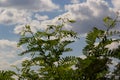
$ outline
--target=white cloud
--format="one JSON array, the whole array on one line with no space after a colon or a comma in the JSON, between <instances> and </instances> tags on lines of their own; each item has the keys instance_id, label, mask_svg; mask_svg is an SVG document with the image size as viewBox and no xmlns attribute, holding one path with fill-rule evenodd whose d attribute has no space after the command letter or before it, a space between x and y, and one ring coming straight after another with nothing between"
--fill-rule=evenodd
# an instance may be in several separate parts
<instances>
[{"instance_id":1,"label":"white cloud","mask_svg":"<svg viewBox=\"0 0 120 80\"><path fill-rule=\"evenodd\" d=\"M65 5L65 9L71 13L75 18L76 22L77 23L71 25L74 26L73 29L74 30L80 33L85 33L89 31L95 26L101 29L105 29L105 27L104 27L102 19L107 16L112 16L112 18L115 14L114 15L114 10L110 8L108 4L106 4L108 3L102 0L87 0L87 1L82 3L76 4Z\"/></svg>"},{"instance_id":2,"label":"white cloud","mask_svg":"<svg viewBox=\"0 0 120 80\"><path fill-rule=\"evenodd\" d=\"M52 11L56 9L59 9L59 6L53 3L52 0L0 0L0 24L9 25L25 25L35 21L36 19L37 24L39 20L40 21L45 20L49 18L47 15L42 16L36 13L39 12L48 11Z\"/></svg>"},{"instance_id":3,"label":"white cloud","mask_svg":"<svg viewBox=\"0 0 120 80\"><path fill-rule=\"evenodd\" d=\"M87 57L84 55L83 55L78 56L82 59L86 59Z\"/></svg>"},{"instance_id":4,"label":"white cloud","mask_svg":"<svg viewBox=\"0 0 120 80\"><path fill-rule=\"evenodd\" d=\"M58 21L58 18L64 18L62 19L67 20L68 17L68 19L72 19L76 20L76 23L72 24L68 24L68 25L66 24L65 28L67 29L71 29L77 32L82 34L86 33L91 30L93 30L91 29L95 26L101 29L105 29L105 27L103 21L102 21L104 17L109 16L113 17L115 16L115 12L114 9L110 8L110 7L107 2L106 2L103 0L87 0L87 1L82 3L74 4L65 5L65 9L67 12L56 17L55 18L50 20L45 20L49 17L45 16L41 17L41 15L36 14L35 17L37 17L37 20L33 20L33 22L32 21L28 23L32 26L35 26L32 28L34 28L33 32L34 31L41 29L45 29L47 26L48 25L52 24L53 25L59 24L62 22ZM18 32L20 28L21 27L16 27L14 31L16 32L14 33L18 33ZM42 19L46 21L36 21L39 20ZM33 25L31 24L33 23Z\"/></svg>"},{"instance_id":5,"label":"white cloud","mask_svg":"<svg viewBox=\"0 0 120 80\"><path fill-rule=\"evenodd\" d=\"M17 25L14 29L14 33L16 34L20 34L22 30L24 30L25 25L21 24L23 25Z\"/></svg>"},{"instance_id":6,"label":"white cloud","mask_svg":"<svg viewBox=\"0 0 120 80\"><path fill-rule=\"evenodd\" d=\"M71 19L74 19L74 16L72 16L72 14L68 12L64 14L58 16L53 19L50 20L44 20L44 19L47 19L47 16L43 16L43 20L42 20L42 17L41 20L32 20L27 23L28 24L31 26L31 29L33 32L36 32L37 30L40 30L40 29L43 30L46 29L48 26L47 25L58 25L58 24L61 24L62 21L58 20L60 18L64 19L64 21L67 21L67 19L70 19L71 20ZM20 33L24 29L25 24L18 25L15 27L15 29L14 29L14 33L16 33L16 34ZM72 28L72 26L68 25L67 24L63 27L67 29L71 29ZM39 17L38 17L38 14L36 14L39 19L41 15L39 15ZM35 16L36 17L36 16ZM42 21L41 20L42 20Z\"/></svg>"},{"instance_id":7,"label":"white cloud","mask_svg":"<svg viewBox=\"0 0 120 80\"><path fill-rule=\"evenodd\" d=\"M35 18L38 20L47 20L49 17L46 15L42 16L38 14L35 14Z\"/></svg>"},{"instance_id":8,"label":"white cloud","mask_svg":"<svg viewBox=\"0 0 120 80\"><path fill-rule=\"evenodd\" d=\"M79 3L81 1L77 0L71 0L71 3Z\"/></svg>"},{"instance_id":9,"label":"white cloud","mask_svg":"<svg viewBox=\"0 0 120 80\"><path fill-rule=\"evenodd\" d=\"M14 30L15 33L19 33L25 25L30 25L31 26L33 31L36 32L34 31L39 30L37 28L41 23L41 21L49 19L50 18L46 15L42 16L38 14L35 14L31 12L26 12L28 11L22 10L12 9L0 8L0 23L6 25L15 25L16 26ZM44 28L44 27L45 26L41 27ZM33 16L33 20L32 18Z\"/></svg>"},{"instance_id":10,"label":"white cloud","mask_svg":"<svg viewBox=\"0 0 120 80\"><path fill-rule=\"evenodd\" d=\"M1 2L5 2L7 0L1 0Z\"/></svg>"},{"instance_id":11,"label":"white cloud","mask_svg":"<svg viewBox=\"0 0 120 80\"><path fill-rule=\"evenodd\" d=\"M118 10L120 10L120 0L111 0L114 7Z\"/></svg>"},{"instance_id":12,"label":"white cloud","mask_svg":"<svg viewBox=\"0 0 120 80\"><path fill-rule=\"evenodd\" d=\"M62 22L58 21L58 17L59 19L60 17L67 20L66 18L72 19L76 20L76 23L68 25L66 24L65 28L67 29L71 29L77 32L82 34L83 35L89 31L93 29L92 28L96 26L97 27L101 29L105 29L105 27L103 21L102 21L104 17L108 16L115 17L115 13L114 8L110 8L110 7L107 2L106 2L103 0L87 0L87 1L82 3L74 4L65 5L65 9L67 12L56 17L54 19L48 20L48 18L45 14L45 16L38 15L40 14L35 14L35 18L37 18L36 20L32 20L27 23L31 25L34 32L37 30L41 29L45 29L47 26L48 25L52 24L53 25L59 24ZM26 24L20 24L19 26L18 24L14 30L15 33L19 33L21 28L23 27L19 27L22 25L22 26ZM41 20L46 20L44 21Z\"/></svg>"},{"instance_id":13,"label":"white cloud","mask_svg":"<svg viewBox=\"0 0 120 80\"><path fill-rule=\"evenodd\" d=\"M39 30L39 27L41 24L41 22L37 20L32 20L30 21L25 24L20 24L16 25L14 29L14 33L18 34L23 30L24 30L26 24L31 26L32 33L33 32L37 32L35 31ZM44 26L42 26L40 29L44 28L43 29L46 27Z\"/></svg>"},{"instance_id":14,"label":"white cloud","mask_svg":"<svg viewBox=\"0 0 120 80\"><path fill-rule=\"evenodd\" d=\"M30 13L23 10L19 10L15 9L11 8L13 9L1 8L0 9L0 23L3 24L7 25L14 24L20 24L27 23L31 18L30 19L31 15Z\"/></svg>"},{"instance_id":15,"label":"white cloud","mask_svg":"<svg viewBox=\"0 0 120 80\"><path fill-rule=\"evenodd\" d=\"M20 54L24 49L21 47L17 47L17 42L13 41L5 40L0 40L0 62L1 60L0 65L0 70L15 70L14 66L13 68L12 65L19 66L19 67L22 65L19 65L23 62L22 61L26 60L30 60L31 58L24 56L23 58L21 55L21 57L17 55Z\"/></svg>"},{"instance_id":16,"label":"white cloud","mask_svg":"<svg viewBox=\"0 0 120 80\"><path fill-rule=\"evenodd\" d=\"M106 46L106 48L110 49L108 50L113 50L117 49L120 45L120 42L112 42L112 43Z\"/></svg>"},{"instance_id":17,"label":"white cloud","mask_svg":"<svg viewBox=\"0 0 120 80\"><path fill-rule=\"evenodd\" d=\"M0 47L2 48L3 47L4 48L6 46L11 46L11 44L13 48L14 47L16 46L16 42L12 42L8 40L0 40Z\"/></svg>"},{"instance_id":18,"label":"white cloud","mask_svg":"<svg viewBox=\"0 0 120 80\"><path fill-rule=\"evenodd\" d=\"M6 69L10 68L10 63L7 62L9 61L1 60L0 66L0 70L8 70Z\"/></svg>"},{"instance_id":19,"label":"white cloud","mask_svg":"<svg viewBox=\"0 0 120 80\"><path fill-rule=\"evenodd\" d=\"M41 11L51 11L55 9L58 9L59 7L59 6L53 3L52 0L1 0L3 1L0 0L0 7L13 8L27 10Z\"/></svg>"},{"instance_id":20,"label":"white cloud","mask_svg":"<svg viewBox=\"0 0 120 80\"><path fill-rule=\"evenodd\" d=\"M66 24L65 28L74 30L75 31L79 33L83 33L82 34L86 33L91 30L93 30L91 29L95 26L101 29L105 29L105 27L103 21L102 21L104 17L109 16L110 16L114 17L115 15L115 11L111 8L110 7L107 2L106 2L103 0L88 0L85 2L77 4L73 4L65 5L65 9L67 12L58 16L53 19L49 20L47 20L40 22L35 20L32 22L31 20L30 25L32 26L31 22L32 24L33 22L34 29L33 31L41 29L45 29L47 26L48 25L52 24L53 25L59 24L62 22L58 21L58 18L64 18L62 19L67 20L67 18L76 20L76 23L72 24L68 24L68 25ZM17 29L18 29L16 26L15 33ZM37 13L36 15L37 15L38 19L40 16L38 17ZM43 17L46 18L48 17Z\"/></svg>"},{"instance_id":21,"label":"white cloud","mask_svg":"<svg viewBox=\"0 0 120 80\"><path fill-rule=\"evenodd\" d=\"M13 62L11 65L15 65L16 66L20 65L23 61L32 59L28 57L24 57L20 59Z\"/></svg>"},{"instance_id":22,"label":"white cloud","mask_svg":"<svg viewBox=\"0 0 120 80\"><path fill-rule=\"evenodd\" d=\"M10 69L11 67L11 63L12 63L20 58L17 57L19 51L20 53L23 49L20 47L19 49L17 46L17 42L13 41L5 40L0 40L0 62L1 60L0 66L0 70L3 69Z\"/></svg>"}]
</instances>

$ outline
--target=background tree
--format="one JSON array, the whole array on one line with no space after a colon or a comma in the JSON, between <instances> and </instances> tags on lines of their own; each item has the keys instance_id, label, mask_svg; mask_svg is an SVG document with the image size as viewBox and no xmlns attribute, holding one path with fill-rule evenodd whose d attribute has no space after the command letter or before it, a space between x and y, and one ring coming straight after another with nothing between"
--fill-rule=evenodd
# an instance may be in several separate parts
<instances>
[{"instance_id":1,"label":"background tree","mask_svg":"<svg viewBox=\"0 0 120 80\"><path fill-rule=\"evenodd\" d=\"M116 42L119 44L120 42L120 37L119 39L120 32L118 31L112 30L116 25L118 21L117 20L119 16L118 16L114 19L113 19L109 17L105 17L103 20L105 24L106 28L106 30L101 30L95 27L94 26L93 30L88 33L86 38L86 42L87 44L83 50L83 53L87 58L83 60L79 58L78 57L78 62L76 66L77 68L78 66L77 72L78 70L78 78L79 76L81 80L105 80L109 78L109 80L112 79L110 80L118 80L120 79L119 68L119 64L118 62L117 68L114 73L114 79L110 76L113 76L109 73L111 73L111 71L109 71L109 67L108 65L112 64L112 60L111 58L117 59L120 60L120 44L117 49L111 50L107 47L109 45Z\"/></svg>"}]
</instances>

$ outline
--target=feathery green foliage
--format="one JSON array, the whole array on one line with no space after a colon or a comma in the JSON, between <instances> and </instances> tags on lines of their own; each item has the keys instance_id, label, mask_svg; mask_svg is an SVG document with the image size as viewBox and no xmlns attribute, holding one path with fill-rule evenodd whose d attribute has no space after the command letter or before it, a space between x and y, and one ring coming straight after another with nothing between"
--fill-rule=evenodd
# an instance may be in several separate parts
<instances>
[{"instance_id":1,"label":"feathery green foliage","mask_svg":"<svg viewBox=\"0 0 120 80\"><path fill-rule=\"evenodd\" d=\"M15 72L11 71L2 71L4 70L0 71L0 80L15 80L13 77L14 74L15 76Z\"/></svg>"},{"instance_id":2,"label":"feathery green foliage","mask_svg":"<svg viewBox=\"0 0 120 80\"><path fill-rule=\"evenodd\" d=\"M21 76L22 77L26 78L24 79L29 79L29 78L34 80L34 79L33 75L35 74L37 74L38 80L40 79L47 80L53 80L64 79L65 75L70 74L69 71L70 70L71 72L71 67L74 63L75 65L75 57L68 57L70 56L65 57L61 57L61 54L62 56L64 52L68 52L73 50L71 49L66 46L74 42L74 40L70 40L65 38L74 38L72 39L78 38L77 35L78 34L72 31L73 30L69 31L64 29L63 30L64 24L59 24L61 25L48 25L48 28L44 31L38 31L35 33L32 32L30 28L30 26L26 26L24 32L23 30L22 35L18 44L18 46L25 45L26 45L27 49L28 50L23 51L20 55L30 54L32 59L24 61L22 64L23 68ZM34 66L35 66L39 69L37 70L32 70L30 69ZM73 23L72 19L71 21L67 21ZM30 71L34 71L34 73L32 72ZM64 72L64 77L63 75ZM56 63L58 64L55 64ZM70 78L70 75L69 76Z\"/></svg>"}]
</instances>

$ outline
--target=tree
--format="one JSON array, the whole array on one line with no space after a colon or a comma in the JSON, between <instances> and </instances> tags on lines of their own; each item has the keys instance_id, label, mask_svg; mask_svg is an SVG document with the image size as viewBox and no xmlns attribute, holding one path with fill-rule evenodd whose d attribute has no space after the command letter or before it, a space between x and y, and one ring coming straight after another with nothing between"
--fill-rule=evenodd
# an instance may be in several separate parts
<instances>
[{"instance_id":1,"label":"tree","mask_svg":"<svg viewBox=\"0 0 120 80\"><path fill-rule=\"evenodd\" d=\"M105 24L106 28L106 30L101 30L95 27L94 27L92 31L87 34L86 41L87 44L83 50L83 53L87 58L83 60L82 59L78 59L78 63L77 63L76 67L78 67L77 72L78 70L78 74L80 78L80 79L85 80L103 80L103 79L105 80L109 78L109 79L113 80L113 78L110 77L113 76L108 74L112 72L110 71L109 73L109 68L108 64L111 64L111 58L116 58L120 60L120 44L117 49L111 50L107 47L107 46L115 42L117 42L119 45L120 40L119 38L120 32L118 31L116 31L110 30L114 28L117 23L118 16L114 19L113 19L109 17L105 17L103 20ZM114 75L114 80L118 80L120 79L119 70L119 62L116 71L115 69ZM113 37L114 37L116 38L114 40ZM116 37L114 36L118 36Z\"/></svg>"},{"instance_id":2,"label":"tree","mask_svg":"<svg viewBox=\"0 0 120 80\"><path fill-rule=\"evenodd\" d=\"M71 31L63 29L65 23L66 23L62 18L58 19L64 22L59 25L48 25L48 28L44 31L38 31L35 33L32 32L30 28L30 26L25 25L25 30L22 31L22 35L18 44L18 46L24 45L25 44L27 48L28 49L21 53L21 55L29 54L31 55L31 59L29 60L25 60L22 64L23 69L22 67L21 73L19 77L19 79L30 79L35 80L33 79L44 80L54 80L65 79L67 80L69 77L69 79L73 76L70 76L74 74L70 72L74 71L71 68L72 65L75 64L76 60L77 59L73 56L61 57L62 54L66 52L72 51L72 49L66 46L74 42L74 40L65 39L68 38L78 38L76 33L71 30ZM32 67L37 67L38 70L32 70ZM69 20L67 19L70 23L74 22L73 20Z\"/></svg>"}]
</instances>

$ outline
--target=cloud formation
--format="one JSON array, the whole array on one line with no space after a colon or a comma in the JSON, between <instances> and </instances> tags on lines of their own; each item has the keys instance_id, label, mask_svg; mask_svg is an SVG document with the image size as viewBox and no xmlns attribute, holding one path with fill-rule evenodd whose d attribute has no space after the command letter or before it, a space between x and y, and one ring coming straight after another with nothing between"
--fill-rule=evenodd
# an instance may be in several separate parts
<instances>
[{"instance_id":1,"label":"cloud formation","mask_svg":"<svg viewBox=\"0 0 120 80\"><path fill-rule=\"evenodd\" d=\"M14 22L19 23L16 26L16 28L14 30L15 33L19 33L23 26L24 25L28 24L32 26L33 31L35 31L41 29L45 29L46 27L46 25L50 24L54 24L58 23L58 18L61 17L66 17L65 15L69 13L68 19L69 18L71 18L76 20L76 23L71 25L69 25L64 26L67 28L67 26L69 27L68 28L68 29L73 28L71 29L79 33L85 33L89 31L95 26L96 26L101 29L105 29L104 24L102 20L105 16L113 16L111 17L115 16L115 12L113 8L110 8L110 7L107 2L106 2L103 0L87 0L86 2L75 4L71 4L65 5L65 9L67 12L58 16L57 15L54 19L48 20L46 20L50 18L46 15L42 16L38 14L37 13L33 15L33 14L28 12L28 13L24 11L20 11L10 10L2 12L2 9L1 12L1 16L6 16L6 18L2 18L0 19L2 23L10 23ZM9 2L5 1L2 3L6 3L6 4L11 2L15 0L10 0ZM25 0L26 2L28 1L29 5L32 1L30 0ZM40 1L44 3L45 2L47 2L49 5L50 3L46 1L40 0ZM73 0L70 2L77 2L80 0ZM20 1L19 5L23 5L24 6L24 4L22 4L22 1ZM16 2L12 3L10 4L12 5ZM12 12L14 12L14 14L10 12L14 11ZM19 20L17 20L18 18L19 16ZM32 2L36 3L35 1ZM11 16L12 14L13 16L13 17ZM34 19L32 18L33 16L34 18ZM72 25L74 27L71 27ZM17 5L17 0L16 3Z\"/></svg>"},{"instance_id":2,"label":"cloud formation","mask_svg":"<svg viewBox=\"0 0 120 80\"><path fill-rule=\"evenodd\" d=\"M4 8L0 8L0 23L5 25L9 25L12 24L10 25L15 24L20 24L27 23L31 18L31 14L30 13L23 10L18 10L13 8L9 9Z\"/></svg>"},{"instance_id":3,"label":"cloud formation","mask_svg":"<svg viewBox=\"0 0 120 80\"><path fill-rule=\"evenodd\" d=\"M0 7L13 8L26 10L39 11L50 11L56 9L60 8L59 7L59 6L53 3L52 0L0 0Z\"/></svg>"},{"instance_id":4,"label":"cloud formation","mask_svg":"<svg viewBox=\"0 0 120 80\"><path fill-rule=\"evenodd\" d=\"M48 19L48 16L46 15L40 16L42 15L37 14L37 12L54 11L52 10L59 9L59 5L54 4L52 1L53 0L0 0L0 24L9 25L15 25L13 24L17 25L16 24L18 25L25 24L23 25L31 23L33 19L32 19L33 17L37 20L39 21Z\"/></svg>"},{"instance_id":5,"label":"cloud formation","mask_svg":"<svg viewBox=\"0 0 120 80\"><path fill-rule=\"evenodd\" d=\"M81 1L77 0L71 0L71 3L79 3Z\"/></svg>"},{"instance_id":6,"label":"cloud formation","mask_svg":"<svg viewBox=\"0 0 120 80\"><path fill-rule=\"evenodd\" d=\"M111 0L112 3L115 9L116 8L118 10L120 10L120 0Z\"/></svg>"},{"instance_id":7,"label":"cloud formation","mask_svg":"<svg viewBox=\"0 0 120 80\"><path fill-rule=\"evenodd\" d=\"M6 69L10 69L11 67L11 63L13 63L18 60L19 60L19 58L15 56L18 56L18 52L19 52L24 49L20 48L18 48L16 44L18 43L14 41L4 40L0 40L0 62L1 60L0 65L0 70L3 69L1 70Z\"/></svg>"},{"instance_id":8,"label":"cloud formation","mask_svg":"<svg viewBox=\"0 0 120 80\"><path fill-rule=\"evenodd\" d=\"M65 5L65 9L71 13L75 17L76 23L73 25L71 26L74 26L73 29L74 30L80 33L85 33L89 31L95 26L101 29L102 29L106 28L103 26L103 22L102 19L107 16L112 16L112 18L115 14L114 10L108 6L110 5L106 4L108 3L102 0L87 0L87 1L82 3L76 4Z\"/></svg>"},{"instance_id":9,"label":"cloud formation","mask_svg":"<svg viewBox=\"0 0 120 80\"><path fill-rule=\"evenodd\" d=\"M106 46L106 48L110 49L108 50L113 50L118 49L119 45L120 47L120 42L112 42L112 43Z\"/></svg>"},{"instance_id":10,"label":"cloud formation","mask_svg":"<svg viewBox=\"0 0 120 80\"><path fill-rule=\"evenodd\" d=\"M81 34L84 34L91 30L92 30L93 27L97 27L101 29L105 29L105 27L103 21L102 21L104 17L109 16L113 17L114 18L116 13L115 10L115 8L111 8L109 4L106 1L102 0L87 0L86 2L78 3L77 2L79 2L79 0L71 0L72 3L76 2L76 3L78 4L69 4L64 6L66 7L64 7L66 11L66 12L50 20L46 20L49 18L46 16L41 17L40 15L38 16L38 14L37 14L34 16L39 18L36 19L38 20L32 20L29 22L31 26L35 26L32 28L34 32L35 31L40 29L44 29L48 26L46 25L53 24L59 24L60 22L59 23L58 18L63 18L63 19L67 18L76 20L76 23L72 24L69 24L65 26L65 28L74 30L75 31ZM15 33L20 33L17 31L21 31L19 30L20 28L19 24L15 29L14 28ZM41 21L40 23L40 19L42 19L42 17L44 21ZM31 23L33 21L33 24ZM37 26L38 25L40 26Z\"/></svg>"}]
</instances>

